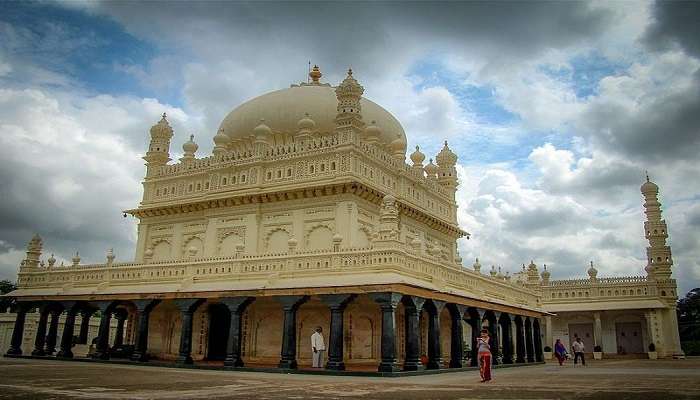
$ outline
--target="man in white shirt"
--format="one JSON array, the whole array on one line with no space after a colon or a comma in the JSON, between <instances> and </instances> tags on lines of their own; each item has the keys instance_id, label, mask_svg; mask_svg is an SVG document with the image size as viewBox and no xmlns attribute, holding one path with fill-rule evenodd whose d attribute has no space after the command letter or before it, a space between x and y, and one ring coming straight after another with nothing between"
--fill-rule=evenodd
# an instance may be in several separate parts
<instances>
[{"instance_id":1,"label":"man in white shirt","mask_svg":"<svg viewBox=\"0 0 700 400\"><path fill-rule=\"evenodd\" d=\"M581 359L581 363L584 367L585 365L585 360L584 355L585 347L580 337L576 337L575 341L572 345L572 349L574 353L574 365L576 365L579 358Z\"/></svg>"},{"instance_id":2,"label":"man in white shirt","mask_svg":"<svg viewBox=\"0 0 700 400\"><path fill-rule=\"evenodd\" d=\"M317 327L311 337L311 346L313 351L312 360L312 368L322 368L323 353L325 352L325 345L321 327Z\"/></svg>"}]
</instances>

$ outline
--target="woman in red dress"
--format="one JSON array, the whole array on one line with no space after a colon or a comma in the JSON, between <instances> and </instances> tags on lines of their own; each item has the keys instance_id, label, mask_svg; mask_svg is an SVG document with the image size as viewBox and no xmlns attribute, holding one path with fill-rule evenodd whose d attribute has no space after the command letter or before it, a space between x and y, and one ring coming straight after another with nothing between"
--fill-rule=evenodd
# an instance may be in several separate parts
<instances>
[{"instance_id":1,"label":"woman in red dress","mask_svg":"<svg viewBox=\"0 0 700 400\"><path fill-rule=\"evenodd\" d=\"M490 338L486 329L482 329L481 336L477 339L478 359L480 370L481 382L486 382L491 380L491 365L492 357L490 349Z\"/></svg>"}]
</instances>

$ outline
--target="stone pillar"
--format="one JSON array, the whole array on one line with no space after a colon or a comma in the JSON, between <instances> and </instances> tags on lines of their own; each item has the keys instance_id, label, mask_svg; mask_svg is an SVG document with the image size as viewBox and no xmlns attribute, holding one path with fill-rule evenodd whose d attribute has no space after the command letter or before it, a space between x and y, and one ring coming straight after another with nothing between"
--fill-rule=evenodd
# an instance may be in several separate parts
<instances>
[{"instance_id":1,"label":"stone pillar","mask_svg":"<svg viewBox=\"0 0 700 400\"><path fill-rule=\"evenodd\" d=\"M524 322L524 318L521 316L515 316L516 334L516 363L526 363L526 348L525 341Z\"/></svg>"},{"instance_id":2,"label":"stone pillar","mask_svg":"<svg viewBox=\"0 0 700 400\"><path fill-rule=\"evenodd\" d=\"M442 362L441 340L440 333L440 315L446 304L444 301L430 300L431 306L428 307L429 320L428 327L428 355L429 359L427 367L429 369L440 369L443 367Z\"/></svg>"},{"instance_id":3,"label":"stone pillar","mask_svg":"<svg viewBox=\"0 0 700 400\"><path fill-rule=\"evenodd\" d=\"M81 322L79 334L79 338L78 343L83 344L87 344L88 340L89 328L89 322L91 318L95 311L94 309L86 309L81 311Z\"/></svg>"},{"instance_id":4,"label":"stone pillar","mask_svg":"<svg viewBox=\"0 0 700 400\"><path fill-rule=\"evenodd\" d=\"M48 335L47 333L46 344L45 355L49 356L54 354L56 351L57 336L59 319L61 313L60 309L56 308L50 311L51 319L49 324Z\"/></svg>"},{"instance_id":5,"label":"stone pillar","mask_svg":"<svg viewBox=\"0 0 700 400\"><path fill-rule=\"evenodd\" d=\"M540 323L538 318L533 319L533 333L534 345L535 361L540 362L544 361L543 352L542 339Z\"/></svg>"},{"instance_id":6,"label":"stone pillar","mask_svg":"<svg viewBox=\"0 0 700 400\"><path fill-rule=\"evenodd\" d=\"M193 315L196 310L205 300L201 299L178 299L173 301L180 311L181 313L181 330L179 352L178 356L176 359L176 364L192 364L193 360L191 356L192 344Z\"/></svg>"},{"instance_id":7,"label":"stone pillar","mask_svg":"<svg viewBox=\"0 0 700 400\"><path fill-rule=\"evenodd\" d=\"M127 317L126 311L122 309L118 309L114 314L115 319L117 319L117 326L115 334L114 344L113 344L112 348L116 348L123 345L124 333L124 323Z\"/></svg>"},{"instance_id":8,"label":"stone pillar","mask_svg":"<svg viewBox=\"0 0 700 400\"><path fill-rule=\"evenodd\" d=\"M450 359L449 368L462 368L466 366L464 350L463 327L462 323L466 310L466 306L457 304L448 304L447 306L450 312L451 318L451 340Z\"/></svg>"},{"instance_id":9,"label":"stone pillar","mask_svg":"<svg viewBox=\"0 0 700 400\"><path fill-rule=\"evenodd\" d=\"M38 323L35 340L35 347L31 354L34 356L41 356L45 355L44 347L46 339L47 323L49 314L48 305L45 305L39 308L40 316Z\"/></svg>"},{"instance_id":10,"label":"stone pillar","mask_svg":"<svg viewBox=\"0 0 700 400\"><path fill-rule=\"evenodd\" d=\"M22 351L21 346L23 338L26 317L26 313L31 309L31 305L28 303L18 303L16 311L17 316L16 317L12 334L10 347L5 354L10 355L21 355Z\"/></svg>"},{"instance_id":11,"label":"stone pillar","mask_svg":"<svg viewBox=\"0 0 700 400\"><path fill-rule=\"evenodd\" d=\"M426 368L421 362L420 345L420 315L426 300L416 296L403 296L405 323L405 357L403 370L408 371L417 371Z\"/></svg>"},{"instance_id":12,"label":"stone pillar","mask_svg":"<svg viewBox=\"0 0 700 400\"><path fill-rule=\"evenodd\" d=\"M109 301L100 301L95 304L100 313L100 323L95 350L91 357L94 359L101 359L106 360L110 358L109 349L110 322L111 320L112 309L113 302Z\"/></svg>"},{"instance_id":13,"label":"stone pillar","mask_svg":"<svg viewBox=\"0 0 700 400\"><path fill-rule=\"evenodd\" d=\"M601 313L599 312L595 312L593 313L594 319L594 346L598 345L602 347L602 330Z\"/></svg>"},{"instance_id":14,"label":"stone pillar","mask_svg":"<svg viewBox=\"0 0 700 400\"><path fill-rule=\"evenodd\" d=\"M480 309L472 309L470 322L472 334L471 341L471 361L470 365L474 367L478 366L478 352L477 339L480 335L480 332L482 328L482 319L486 310Z\"/></svg>"},{"instance_id":15,"label":"stone pillar","mask_svg":"<svg viewBox=\"0 0 700 400\"><path fill-rule=\"evenodd\" d=\"M670 336L666 342L669 343L669 347L667 351L672 354L673 358L685 358L685 354L681 347L679 333L677 314L676 307L672 307L667 310L668 314L669 322L668 328Z\"/></svg>"},{"instance_id":16,"label":"stone pillar","mask_svg":"<svg viewBox=\"0 0 700 400\"><path fill-rule=\"evenodd\" d=\"M554 346L553 341L552 328L553 330L552 323L552 318L550 315L546 315L548 316L545 316L545 345L550 347L553 349Z\"/></svg>"},{"instance_id":17,"label":"stone pillar","mask_svg":"<svg viewBox=\"0 0 700 400\"><path fill-rule=\"evenodd\" d=\"M306 301L308 300L308 296L280 296L276 299L282 304L284 313L284 320L282 341L281 358L279 364L279 368L288 369L297 369L296 352L296 316L298 308Z\"/></svg>"},{"instance_id":18,"label":"stone pillar","mask_svg":"<svg viewBox=\"0 0 700 400\"><path fill-rule=\"evenodd\" d=\"M138 325L135 342L135 348L130 360L143 362L148 361L148 333L150 313L156 305L160 303L160 300L134 300L133 302L136 307Z\"/></svg>"},{"instance_id":19,"label":"stone pillar","mask_svg":"<svg viewBox=\"0 0 700 400\"><path fill-rule=\"evenodd\" d=\"M531 363L535 361L534 352L534 346L532 326L532 322L530 317L525 317L525 342L526 358L528 363Z\"/></svg>"},{"instance_id":20,"label":"stone pillar","mask_svg":"<svg viewBox=\"0 0 700 400\"><path fill-rule=\"evenodd\" d=\"M498 321L501 313L497 311L493 311L488 314L489 328L489 334L491 338L490 349L492 356L492 365L496 365L500 364L498 357L500 352L499 343Z\"/></svg>"},{"instance_id":21,"label":"stone pillar","mask_svg":"<svg viewBox=\"0 0 700 400\"><path fill-rule=\"evenodd\" d=\"M232 298L222 298L220 302L228 308L230 315L230 322L227 345L226 356L224 362L224 366L229 367L243 367L244 363L242 359L241 350L242 339L241 324L242 315L246 307L254 301L254 297L236 297Z\"/></svg>"},{"instance_id":22,"label":"stone pillar","mask_svg":"<svg viewBox=\"0 0 700 400\"><path fill-rule=\"evenodd\" d=\"M512 322L512 318L510 314L506 313L502 313L499 322L502 329L502 337L501 339L503 351L502 358L502 364L513 364L513 354L512 339L511 335L512 331L511 326Z\"/></svg>"},{"instance_id":23,"label":"stone pillar","mask_svg":"<svg viewBox=\"0 0 700 400\"><path fill-rule=\"evenodd\" d=\"M56 356L58 358L73 358L72 348L73 344L73 339L75 320L76 315L78 311L76 308L75 302L63 302L66 314L60 346L60 349Z\"/></svg>"},{"instance_id":24,"label":"stone pillar","mask_svg":"<svg viewBox=\"0 0 700 400\"><path fill-rule=\"evenodd\" d=\"M341 294L335 295L322 295L321 300L330 307L331 315L328 352L328 361L325 368L331 370L345 370L343 345L344 343L344 329L343 325L344 317L344 310L355 295Z\"/></svg>"},{"instance_id":25,"label":"stone pillar","mask_svg":"<svg viewBox=\"0 0 700 400\"><path fill-rule=\"evenodd\" d=\"M381 338L381 361L378 367L378 372L395 372L399 370L397 363L396 334L396 325L395 316L397 307L402 295L398 293L388 292L383 293L374 293L370 295L375 302L379 303L382 315Z\"/></svg>"}]
</instances>

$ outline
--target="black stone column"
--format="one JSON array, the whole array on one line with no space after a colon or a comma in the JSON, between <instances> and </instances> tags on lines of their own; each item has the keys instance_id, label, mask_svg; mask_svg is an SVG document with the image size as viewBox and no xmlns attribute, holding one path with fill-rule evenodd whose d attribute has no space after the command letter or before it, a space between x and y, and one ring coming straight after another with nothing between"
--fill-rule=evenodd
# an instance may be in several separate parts
<instances>
[{"instance_id":1,"label":"black stone column","mask_svg":"<svg viewBox=\"0 0 700 400\"><path fill-rule=\"evenodd\" d=\"M296 352L296 314L298 309L304 302L308 300L308 296L281 296L276 299L282 304L284 313L284 321L282 342L281 357L279 364L279 368L286 369L297 369Z\"/></svg>"},{"instance_id":2,"label":"black stone column","mask_svg":"<svg viewBox=\"0 0 700 400\"><path fill-rule=\"evenodd\" d=\"M31 308L31 304L27 303L18 303L16 307L16 314L17 314L14 325L10 346L6 353L8 355L21 355L22 353L21 345L23 340L24 328L25 326L26 314Z\"/></svg>"},{"instance_id":3,"label":"black stone column","mask_svg":"<svg viewBox=\"0 0 700 400\"><path fill-rule=\"evenodd\" d=\"M395 319L397 307L402 295L398 293L388 292L382 293L374 293L369 296L376 302L379 303L382 315L382 323L381 330L382 334L381 341L381 361L378 367L378 372L396 372L400 370L397 364L396 331L396 323Z\"/></svg>"},{"instance_id":4,"label":"black stone column","mask_svg":"<svg viewBox=\"0 0 700 400\"><path fill-rule=\"evenodd\" d=\"M196 310L205 300L201 299L179 299L174 301L175 304L181 312L181 329L179 353L176 359L176 364L193 364L193 360L191 356L192 346L193 315Z\"/></svg>"},{"instance_id":5,"label":"black stone column","mask_svg":"<svg viewBox=\"0 0 700 400\"><path fill-rule=\"evenodd\" d=\"M525 347L524 319L520 316L515 316L516 332L516 363L526 363L526 354Z\"/></svg>"},{"instance_id":6,"label":"black stone column","mask_svg":"<svg viewBox=\"0 0 700 400\"><path fill-rule=\"evenodd\" d=\"M406 371L417 371L426 368L421 362L420 347L420 317L424 304L426 300L416 296L404 296L402 300L404 305L405 327L405 358L403 368Z\"/></svg>"},{"instance_id":7,"label":"black stone column","mask_svg":"<svg viewBox=\"0 0 700 400\"><path fill-rule=\"evenodd\" d=\"M60 307L49 310L49 312L51 317L49 325L48 333L46 339L46 344L45 355L49 356L54 354L56 351L57 336L59 319L61 314Z\"/></svg>"},{"instance_id":8,"label":"black stone column","mask_svg":"<svg viewBox=\"0 0 700 400\"><path fill-rule=\"evenodd\" d=\"M502 359L503 364L512 364L513 362L512 330L512 318L510 314L506 313L502 313L499 321L502 329L502 346L503 350Z\"/></svg>"},{"instance_id":9,"label":"black stone column","mask_svg":"<svg viewBox=\"0 0 700 400\"><path fill-rule=\"evenodd\" d=\"M429 359L427 367L429 369L439 369L443 368L440 329L440 315L445 306L446 302L431 299L427 308L429 316L428 331L428 357Z\"/></svg>"},{"instance_id":10,"label":"black stone column","mask_svg":"<svg viewBox=\"0 0 700 400\"><path fill-rule=\"evenodd\" d=\"M75 318L78 311L75 302L63 302L66 314L60 345L60 349L56 356L58 358L73 358L72 348L73 342Z\"/></svg>"},{"instance_id":11,"label":"black stone column","mask_svg":"<svg viewBox=\"0 0 700 400\"><path fill-rule=\"evenodd\" d=\"M344 311L348 304L354 299L354 295L348 294L339 294L335 295L322 295L321 300L330 307L331 315L328 354L328 361L325 368L331 370L345 370L344 357L344 329L343 325L344 319Z\"/></svg>"},{"instance_id":12,"label":"black stone column","mask_svg":"<svg viewBox=\"0 0 700 400\"><path fill-rule=\"evenodd\" d=\"M469 321L471 328L472 333L471 344L471 360L470 365L474 367L478 366L478 351L477 340L480 336L480 332L482 328L482 319L486 310L481 309L473 308L470 311L471 318Z\"/></svg>"},{"instance_id":13,"label":"black stone column","mask_svg":"<svg viewBox=\"0 0 700 400\"><path fill-rule=\"evenodd\" d=\"M242 332L241 321L243 313L248 305L256 299L252 297L235 297L221 299L221 303L225 305L228 309L230 314L230 324L229 328L226 355L224 362L224 366L229 367L243 367L244 363L242 359L241 349L242 339Z\"/></svg>"},{"instance_id":14,"label":"black stone column","mask_svg":"<svg viewBox=\"0 0 700 400\"><path fill-rule=\"evenodd\" d=\"M143 362L148 361L148 333L150 313L156 305L160 303L160 300L134 300L133 302L136 307L138 326L136 334L135 347L130 359L133 361L138 361Z\"/></svg>"},{"instance_id":15,"label":"black stone column","mask_svg":"<svg viewBox=\"0 0 700 400\"><path fill-rule=\"evenodd\" d=\"M126 319L128 315L125 309L118 309L114 311L114 316L117 321L117 326L115 334L114 343L112 347L115 349L123 345L124 331L124 324Z\"/></svg>"},{"instance_id":16,"label":"black stone column","mask_svg":"<svg viewBox=\"0 0 700 400\"><path fill-rule=\"evenodd\" d=\"M47 325L49 313L48 305L46 304L39 308L40 316L38 323L35 340L35 347L31 354L34 356L41 356L45 355L44 349L46 338Z\"/></svg>"},{"instance_id":17,"label":"black stone column","mask_svg":"<svg viewBox=\"0 0 700 400\"><path fill-rule=\"evenodd\" d=\"M466 366L466 363L464 351L463 329L462 322L465 316L466 306L457 304L449 304L447 305L451 318L451 340L450 359L449 368L461 368Z\"/></svg>"},{"instance_id":18,"label":"black stone column","mask_svg":"<svg viewBox=\"0 0 700 400\"><path fill-rule=\"evenodd\" d=\"M90 358L97 359L101 359L106 360L110 358L109 347L110 325L111 319L111 315L113 311L113 302L109 301L100 301L95 304L100 312L100 323L96 345L95 351Z\"/></svg>"},{"instance_id":19,"label":"black stone column","mask_svg":"<svg viewBox=\"0 0 700 400\"><path fill-rule=\"evenodd\" d=\"M535 361L534 355L534 351L533 336L531 319L527 316L525 319L525 341L526 359L529 364Z\"/></svg>"},{"instance_id":20,"label":"black stone column","mask_svg":"<svg viewBox=\"0 0 700 400\"><path fill-rule=\"evenodd\" d=\"M88 340L89 328L89 322L91 318L95 311L93 308L88 308L81 311L81 322L79 334L79 338L78 343L83 344L87 344Z\"/></svg>"},{"instance_id":21,"label":"black stone column","mask_svg":"<svg viewBox=\"0 0 700 400\"><path fill-rule=\"evenodd\" d=\"M538 363L544 361L543 349L541 335L541 331L540 326L539 319L535 318L533 320L534 351L535 359Z\"/></svg>"},{"instance_id":22,"label":"black stone column","mask_svg":"<svg viewBox=\"0 0 700 400\"><path fill-rule=\"evenodd\" d=\"M499 347L499 342L498 321L501 313L497 311L491 311L487 313L487 318L489 323L488 328L491 341L490 345L490 349L492 356L492 365L496 365L500 364L498 356L500 351Z\"/></svg>"}]
</instances>

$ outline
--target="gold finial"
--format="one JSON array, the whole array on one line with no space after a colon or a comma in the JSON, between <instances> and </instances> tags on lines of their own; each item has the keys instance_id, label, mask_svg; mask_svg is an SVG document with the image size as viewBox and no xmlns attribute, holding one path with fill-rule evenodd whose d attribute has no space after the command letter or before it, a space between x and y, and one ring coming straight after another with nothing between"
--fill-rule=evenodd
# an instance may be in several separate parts
<instances>
[{"instance_id":1,"label":"gold finial","mask_svg":"<svg viewBox=\"0 0 700 400\"><path fill-rule=\"evenodd\" d=\"M352 72L353 73L351 68L349 68L348 71L348 75L351 76L352 76Z\"/></svg>"},{"instance_id":2,"label":"gold finial","mask_svg":"<svg viewBox=\"0 0 700 400\"><path fill-rule=\"evenodd\" d=\"M190 136L190 141L193 141L194 137L194 136L192 133Z\"/></svg>"},{"instance_id":3,"label":"gold finial","mask_svg":"<svg viewBox=\"0 0 700 400\"><path fill-rule=\"evenodd\" d=\"M162 114L162 118L165 119L166 119L166 115L167 116L165 112Z\"/></svg>"},{"instance_id":4,"label":"gold finial","mask_svg":"<svg viewBox=\"0 0 700 400\"><path fill-rule=\"evenodd\" d=\"M646 180L648 182L650 181L649 177L648 172L649 171L645 170Z\"/></svg>"},{"instance_id":5,"label":"gold finial","mask_svg":"<svg viewBox=\"0 0 700 400\"><path fill-rule=\"evenodd\" d=\"M321 77L322 77L322 73L320 71L319 67L316 65L314 65L313 69L309 72L309 76L314 84L318 84Z\"/></svg>"}]
</instances>

